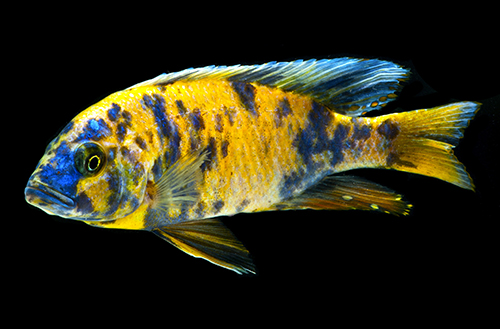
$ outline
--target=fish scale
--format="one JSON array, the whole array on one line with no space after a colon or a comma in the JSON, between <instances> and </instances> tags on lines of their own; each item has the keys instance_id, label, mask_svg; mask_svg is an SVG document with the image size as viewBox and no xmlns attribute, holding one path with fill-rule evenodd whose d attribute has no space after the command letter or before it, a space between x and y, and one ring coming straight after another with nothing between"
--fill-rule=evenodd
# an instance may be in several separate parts
<instances>
[{"instance_id":1,"label":"fish scale","mask_svg":"<svg viewBox=\"0 0 500 329\"><path fill-rule=\"evenodd\" d=\"M471 102L461 102L421 110L370 117L361 117L367 112L379 110L396 98L403 82L408 79L409 71L395 63L373 59L337 58L332 59L266 63L262 65L194 68L162 75L111 95L77 115L48 146L25 189L26 200L49 214L86 222L92 226L150 231L185 252L241 274L255 273L255 268L246 249L217 217L239 213L289 209L369 210L398 215L407 215L412 206L403 200L402 196L387 188L358 177L337 174L351 169L362 168L392 169L438 178L466 189L475 190L470 176L452 151L481 104Z\"/></svg>"}]
</instances>

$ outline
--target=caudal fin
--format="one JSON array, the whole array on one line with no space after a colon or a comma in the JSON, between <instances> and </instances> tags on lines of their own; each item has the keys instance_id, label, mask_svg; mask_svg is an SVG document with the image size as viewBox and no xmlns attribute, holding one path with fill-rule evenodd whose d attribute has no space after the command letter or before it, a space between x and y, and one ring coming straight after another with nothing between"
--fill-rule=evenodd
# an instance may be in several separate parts
<instances>
[{"instance_id":1,"label":"caudal fin","mask_svg":"<svg viewBox=\"0 0 500 329\"><path fill-rule=\"evenodd\" d=\"M463 164L458 161L452 150L458 143L470 121L478 110L481 104L474 102L458 102L430 109L426 109L389 115L390 119L398 123L398 131L391 130L390 124L386 124L388 128L388 133L397 134L393 141L392 151L387 159L387 166L392 169L425 175L441 179L466 189L474 190L474 185ZM384 129L383 123L380 127Z\"/></svg>"}]
</instances>

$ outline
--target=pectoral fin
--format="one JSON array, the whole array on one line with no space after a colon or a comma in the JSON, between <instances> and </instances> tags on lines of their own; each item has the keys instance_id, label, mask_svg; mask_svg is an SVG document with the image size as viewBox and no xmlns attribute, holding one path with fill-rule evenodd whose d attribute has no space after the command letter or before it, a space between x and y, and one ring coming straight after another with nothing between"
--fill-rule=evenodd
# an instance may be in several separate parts
<instances>
[{"instance_id":1,"label":"pectoral fin","mask_svg":"<svg viewBox=\"0 0 500 329\"><path fill-rule=\"evenodd\" d=\"M249 253L240 241L237 240L230 230L226 228L220 220L214 219L201 220L191 221L165 226L152 230L156 235L170 243L181 250L195 257L202 258L222 267L232 270L240 274L255 274L255 267L249 256Z\"/></svg>"},{"instance_id":2,"label":"pectoral fin","mask_svg":"<svg viewBox=\"0 0 500 329\"><path fill-rule=\"evenodd\" d=\"M276 205L276 209L311 209L348 210L352 209L363 210L374 210L397 215L407 215L411 206L402 200L402 196L385 187L358 177L350 176L328 176L320 182L296 197Z\"/></svg>"},{"instance_id":3,"label":"pectoral fin","mask_svg":"<svg viewBox=\"0 0 500 329\"><path fill-rule=\"evenodd\" d=\"M185 204L191 204L197 201L200 187L202 184L202 175L201 166L207 157L207 152L201 149L186 155L180 159L170 167L154 186L151 194L154 198L154 204L153 208L157 210L167 210L171 208L180 208Z\"/></svg>"}]
</instances>

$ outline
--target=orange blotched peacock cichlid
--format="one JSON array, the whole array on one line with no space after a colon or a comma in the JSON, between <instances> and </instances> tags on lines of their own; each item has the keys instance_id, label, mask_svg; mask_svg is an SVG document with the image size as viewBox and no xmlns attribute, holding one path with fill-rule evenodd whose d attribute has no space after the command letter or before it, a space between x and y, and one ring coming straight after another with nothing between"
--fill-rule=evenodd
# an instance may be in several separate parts
<instances>
[{"instance_id":1,"label":"orange blotched peacock cichlid","mask_svg":"<svg viewBox=\"0 0 500 329\"><path fill-rule=\"evenodd\" d=\"M379 109L396 98L401 82L408 78L408 70L391 62L373 59L337 58L338 59L277 62L251 66L211 66L162 75L111 95L77 115L48 146L25 190L26 201L50 214L83 221L93 226L150 231L187 253L240 273L254 273L255 269L247 250L216 217L246 212L292 209L374 210L397 215L408 214L410 207L401 196L386 188L358 177L334 175L340 172L358 168L377 168L392 169L435 177L473 191L471 179L452 151L481 104L470 102L460 102L434 108L372 117L361 117L367 112Z\"/></svg>"}]
</instances>

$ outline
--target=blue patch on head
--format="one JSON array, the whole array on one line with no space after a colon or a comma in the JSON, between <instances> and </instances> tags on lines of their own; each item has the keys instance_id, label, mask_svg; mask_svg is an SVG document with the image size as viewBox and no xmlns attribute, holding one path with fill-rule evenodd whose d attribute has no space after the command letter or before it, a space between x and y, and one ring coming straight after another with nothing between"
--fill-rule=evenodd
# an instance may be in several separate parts
<instances>
[{"instance_id":1,"label":"blue patch on head","mask_svg":"<svg viewBox=\"0 0 500 329\"><path fill-rule=\"evenodd\" d=\"M69 197L74 198L76 194L76 187L79 180L82 176L76 169L74 165L74 159L73 154L67 145L65 141L62 141L58 148L54 151L55 155L49 162L41 166L37 174L37 178L44 184L52 188Z\"/></svg>"},{"instance_id":2,"label":"blue patch on head","mask_svg":"<svg viewBox=\"0 0 500 329\"><path fill-rule=\"evenodd\" d=\"M120 109L121 109L120 106L115 103L112 103L111 107L108 111L108 117L111 121L115 121L117 120Z\"/></svg>"},{"instance_id":3,"label":"blue patch on head","mask_svg":"<svg viewBox=\"0 0 500 329\"><path fill-rule=\"evenodd\" d=\"M75 140L75 142L86 140L98 141L110 135L111 131L109 127L105 121L102 118L98 120L94 119L90 119L85 126L82 132Z\"/></svg>"},{"instance_id":4,"label":"blue patch on head","mask_svg":"<svg viewBox=\"0 0 500 329\"><path fill-rule=\"evenodd\" d=\"M89 122L89 124L90 128L94 130L94 131L98 131L100 127L99 128L99 124L95 119L91 119Z\"/></svg>"}]
</instances>

